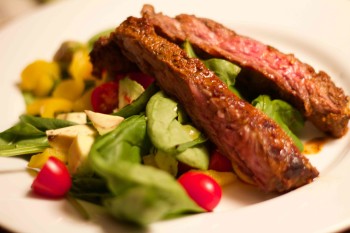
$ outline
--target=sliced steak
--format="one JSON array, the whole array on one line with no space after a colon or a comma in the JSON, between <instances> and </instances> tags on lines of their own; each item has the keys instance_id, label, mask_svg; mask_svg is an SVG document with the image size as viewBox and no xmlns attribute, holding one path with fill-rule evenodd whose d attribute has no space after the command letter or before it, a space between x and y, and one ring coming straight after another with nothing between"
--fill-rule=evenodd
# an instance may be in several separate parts
<instances>
[{"instance_id":1,"label":"sliced steak","mask_svg":"<svg viewBox=\"0 0 350 233\"><path fill-rule=\"evenodd\" d=\"M218 23L212 20L203 18L198 18L192 15L181 14L173 18L167 16L160 13L155 13L153 7L149 5L145 5L142 10L142 15L148 18L156 28L157 33L170 40L177 43L181 43L187 39L194 47L199 49L212 56L226 59L237 64L243 68L243 74L247 74L242 79L244 85L250 89L258 89L261 91L276 95L276 97L281 98L292 104L301 111L306 118L322 131L336 137L342 137L347 131L350 113L349 106L349 98L344 94L343 90L335 86L328 75L322 71L317 73L311 66L300 61L291 54L285 54L272 47L259 42L253 39L240 35Z\"/></svg>"},{"instance_id":2,"label":"sliced steak","mask_svg":"<svg viewBox=\"0 0 350 233\"><path fill-rule=\"evenodd\" d=\"M137 66L124 57L121 52L117 44L113 40L109 40L108 37L100 37L94 44L93 50L90 53L90 59L93 65L93 70L92 72L94 76L101 78L104 74L108 74L109 76L114 77L119 74L137 70Z\"/></svg>"},{"instance_id":3,"label":"sliced steak","mask_svg":"<svg viewBox=\"0 0 350 233\"><path fill-rule=\"evenodd\" d=\"M207 69L199 59L189 58L181 48L156 34L152 25L145 19L130 17L113 32L109 39L118 43L123 53L130 61L135 62L141 71L156 78L157 84L168 94L174 97L185 109L197 127L201 129L218 148L225 155L238 165L241 171L253 179L257 186L263 190L283 192L290 190L310 182L318 176L318 172L300 152L283 130L273 121L257 109L231 92L221 80L212 72Z\"/></svg>"}]
</instances>

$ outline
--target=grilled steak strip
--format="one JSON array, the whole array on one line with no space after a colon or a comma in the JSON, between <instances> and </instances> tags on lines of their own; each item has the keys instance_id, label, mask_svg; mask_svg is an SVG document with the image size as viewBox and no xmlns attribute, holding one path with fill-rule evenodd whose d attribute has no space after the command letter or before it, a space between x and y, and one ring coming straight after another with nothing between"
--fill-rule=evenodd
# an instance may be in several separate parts
<instances>
[{"instance_id":1,"label":"grilled steak strip","mask_svg":"<svg viewBox=\"0 0 350 233\"><path fill-rule=\"evenodd\" d=\"M94 43L94 49L90 53L90 60L93 65L93 69L92 74L97 77L101 78L105 73L112 77L116 77L116 75L127 72L138 70L137 66L124 57L121 52L118 45L111 40L108 39L108 37L100 37L99 40Z\"/></svg>"},{"instance_id":2,"label":"grilled steak strip","mask_svg":"<svg viewBox=\"0 0 350 233\"><path fill-rule=\"evenodd\" d=\"M284 192L308 183L317 176L318 172L300 152L283 130L273 121L264 114L245 101L233 94L217 76L206 68L200 60L188 57L186 53L179 47L156 34L152 25L145 19L129 17L108 38L118 43L123 53L130 61L135 62L141 71L156 78L157 83L165 92L178 100L184 107L193 121L226 156L236 163L243 172L254 180L257 186L266 191L273 191Z\"/></svg>"},{"instance_id":3,"label":"grilled steak strip","mask_svg":"<svg viewBox=\"0 0 350 233\"><path fill-rule=\"evenodd\" d=\"M155 13L153 7L149 5L145 5L142 10L142 15L148 18L156 28L157 33L170 40L177 43L181 43L187 39L194 47L198 48L214 57L220 57L235 63L244 68L243 73L250 73L243 78L247 87L269 92L277 95L277 97L283 99L292 104L301 111L306 118L322 131L336 137L341 137L346 133L350 114L349 105L349 98L344 94L343 90L335 86L328 75L322 71L316 73L312 67L300 61L291 54L286 55L274 48L247 37L239 35L220 24L211 20L184 14L171 18L160 13ZM251 75L251 70L259 74L260 75ZM269 90L263 89L268 87Z\"/></svg>"}]
</instances>

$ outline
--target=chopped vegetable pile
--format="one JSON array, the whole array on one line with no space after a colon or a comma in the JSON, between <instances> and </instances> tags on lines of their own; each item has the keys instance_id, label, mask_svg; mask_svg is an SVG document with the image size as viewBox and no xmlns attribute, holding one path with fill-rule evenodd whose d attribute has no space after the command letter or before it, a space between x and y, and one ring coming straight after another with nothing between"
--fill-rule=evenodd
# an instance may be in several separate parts
<instances>
[{"instance_id":1,"label":"chopped vegetable pile","mask_svg":"<svg viewBox=\"0 0 350 233\"><path fill-rule=\"evenodd\" d=\"M103 206L117 219L142 225L167 218L171 218L185 214L212 211L219 204L222 194L222 187L236 181L236 175L242 180L248 183L254 182L246 177L225 157L215 147L193 124L181 106L157 87L153 78L139 72L121 74L116 77L111 77L106 73L101 81L92 76L92 65L89 59L89 55L93 42L100 36L110 32L107 31L94 37L85 44L73 41L64 42L54 56L52 61L36 60L23 69L19 86L26 102L26 113L22 115L16 125L0 133L0 156L9 156L28 155L28 168L39 170L37 177L33 180L32 189L38 195L51 198L60 198L68 195ZM291 136L302 150L302 144L295 135L303 125L303 119L293 107L281 100L273 100L268 96L263 95L256 98L252 103L278 122ZM217 74L228 86L230 90L241 96L234 86L236 77L240 71L239 67L225 60L213 58L202 62ZM191 57L196 56L189 43L185 41L184 48Z\"/></svg>"}]
</instances>

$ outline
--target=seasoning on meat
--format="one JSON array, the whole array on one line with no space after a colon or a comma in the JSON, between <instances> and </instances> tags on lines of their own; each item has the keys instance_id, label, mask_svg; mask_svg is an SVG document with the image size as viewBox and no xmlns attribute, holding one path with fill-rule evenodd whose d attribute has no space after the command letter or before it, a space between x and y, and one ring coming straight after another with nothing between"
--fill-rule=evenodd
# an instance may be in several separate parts
<instances>
[{"instance_id":1,"label":"seasoning on meat","mask_svg":"<svg viewBox=\"0 0 350 233\"><path fill-rule=\"evenodd\" d=\"M166 93L175 98L182 104L193 121L209 138L219 149L225 155L238 165L241 171L250 177L261 190L284 192L298 187L310 182L318 176L318 172L300 152L283 130L271 119L254 107L231 92L217 76L206 68L200 60L193 58L189 58L181 48L156 34L153 25L144 18L140 19L129 17L110 35L109 39L119 46L123 54L131 61L135 63L141 71L156 78L157 83Z\"/></svg>"},{"instance_id":2,"label":"seasoning on meat","mask_svg":"<svg viewBox=\"0 0 350 233\"><path fill-rule=\"evenodd\" d=\"M173 18L167 16L160 13L155 13L152 5L145 5L142 10L142 15L148 19L156 29L158 34L176 43L181 43L187 39L196 48L214 57L223 58L239 65L243 70L240 76L241 78L237 83L246 87L256 93L257 90L266 92L278 98L283 99L292 104L301 111L306 118L322 131L336 137L342 137L347 131L350 114L349 103L349 97L345 95L342 89L337 87L326 73L322 71L317 73L311 66L300 61L291 54L285 54L272 47L250 38L240 35L218 23L212 20L203 18L198 18L192 15L181 14Z\"/></svg>"}]
</instances>

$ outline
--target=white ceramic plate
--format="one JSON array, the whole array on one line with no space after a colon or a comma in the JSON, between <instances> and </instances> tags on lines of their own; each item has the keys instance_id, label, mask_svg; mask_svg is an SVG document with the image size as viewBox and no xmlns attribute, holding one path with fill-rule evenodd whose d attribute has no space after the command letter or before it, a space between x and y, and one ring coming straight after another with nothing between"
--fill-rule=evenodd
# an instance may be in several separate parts
<instances>
[{"instance_id":1,"label":"white ceramic plate","mask_svg":"<svg viewBox=\"0 0 350 233\"><path fill-rule=\"evenodd\" d=\"M326 232L345 229L350 226L350 133L341 139L329 142L319 154L309 156L310 160L321 171L320 177L310 184L283 195L276 196L261 193L253 188L238 184L225 189L224 198L214 213L201 214L169 221L165 221L154 224L144 231L151 232L309 232ZM288 53L293 53L303 61L328 72L337 84L350 94L350 70L349 66L350 54L350 1L344 0L328 1L296 0L290 1L268 0L261 1L257 0L217 0L213 1L193 0L166 1L162 0L148 0L157 10L173 16L179 13L190 13L214 19L232 28L238 32L260 40ZM84 41L97 32L116 26L129 15L138 16L144 2L138 1L90 0L67 0L42 9L24 17L3 28L0 32L0 132L14 124L24 109L22 98L15 85L24 66L35 59L50 59L62 41L70 39ZM35 198L29 190L33 178L25 171L26 161L16 158L0 158L0 225L17 232L116 232L121 231L144 232L139 229L117 223L101 210L92 205L83 203L93 218L88 222L82 220L72 207L64 200L55 201Z\"/></svg>"}]
</instances>

